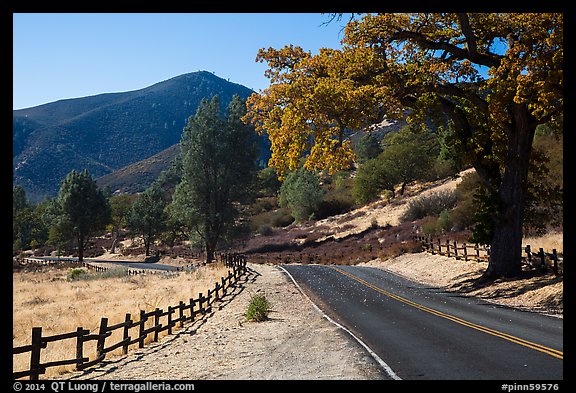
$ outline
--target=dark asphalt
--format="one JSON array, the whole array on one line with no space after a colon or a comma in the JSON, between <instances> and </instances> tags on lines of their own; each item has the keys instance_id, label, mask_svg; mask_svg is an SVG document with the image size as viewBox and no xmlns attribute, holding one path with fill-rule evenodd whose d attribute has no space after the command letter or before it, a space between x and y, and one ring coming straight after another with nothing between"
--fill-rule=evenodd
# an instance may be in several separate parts
<instances>
[{"instance_id":1,"label":"dark asphalt","mask_svg":"<svg viewBox=\"0 0 576 393\"><path fill-rule=\"evenodd\" d=\"M307 294L325 313L351 331L373 350L401 379L416 380L424 379L445 380L534 380L543 381L563 379L563 319L556 318L495 305L476 298L468 297L421 285L376 268L351 266L301 265L284 265L284 267Z\"/></svg>"}]
</instances>

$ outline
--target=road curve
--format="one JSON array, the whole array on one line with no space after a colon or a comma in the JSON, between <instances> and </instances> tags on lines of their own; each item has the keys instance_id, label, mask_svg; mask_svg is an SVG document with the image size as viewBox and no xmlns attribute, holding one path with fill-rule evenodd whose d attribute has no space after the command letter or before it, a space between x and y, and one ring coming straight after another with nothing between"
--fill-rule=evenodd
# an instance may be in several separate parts
<instances>
[{"instance_id":1,"label":"road curve","mask_svg":"<svg viewBox=\"0 0 576 393\"><path fill-rule=\"evenodd\" d=\"M563 380L563 319L556 318L495 305L481 300L421 285L380 269L367 267L323 265L282 265L285 269L306 293L324 312L358 337L391 368L399 378L413 380Z\"/></svg>"}]
</instances>

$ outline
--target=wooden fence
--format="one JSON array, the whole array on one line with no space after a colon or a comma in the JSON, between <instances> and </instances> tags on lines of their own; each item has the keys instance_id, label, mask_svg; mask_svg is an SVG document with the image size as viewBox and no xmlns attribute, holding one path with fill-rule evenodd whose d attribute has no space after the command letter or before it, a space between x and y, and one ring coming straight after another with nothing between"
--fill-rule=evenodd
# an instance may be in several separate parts
<instances>
[{"instance_id":1,"label":"wooden fence","mask_svg":"<svg viewBox=\"0 0 576 393\"><path fill-rule=\"evenodd\" d=\"M166 331L170 335L175 327L183 327L185 323L194 321L198 315L202 316L211 311L211 305L225 296L230 288L247 272L246 263L246 258L238 254L220 256L223 262L233 270L228 270L228 275L215 284L215 288L208 290L206 297L200 292L197 299L189 299L188 302L180 301L178 305L170 306L165 310L158 308L151 311L140 310L136 320L130 313L126 313L124 322L113 325L108 325L108 318L101 318L100 325L97 333L92 333L80 326L73 332L49 336L42 336L42 327L32 327L31 344L17 347L13 347L13 355L30 353L30 369L13 372L13 378L17 379L28 376L30 380L38 380L40 375L45 373L47 368L65 365L75 365L77 370L82 370L95 365L103 361L109 352L122 347L122 354L127 354L130 346L137 344L139 348L143 348L147 337L151 334L154 342L158 341L159 333ZM68 339L76 339L76 355L68 359L41 363L41 353L49 343ZM96 341L96 357L92 360L85 356L85 344L92 341ZM123 330L122 340L112 343L105 341L117 330ZM146 328L147 321L152 321L152 327Z\"/></svg>"},{"instance_id":2,"label":"wooden fence","mask_svg":"<svg viewBox=\"0 0 576 393\"><path fill-rule=\"evenodd\" d=\"M31 257L27 257L25 258L16 258L16 261L22 265L31 264L35 263L45 266L56 266L68 264L68 265L72 264L78 267L83 267L98 272L105 272L113 268L111 267L107 267L94 264L86 261L80 262L75 258L61 258L54 260L46 260L41 258ZM127 275L150 274L165 274L177 271L183 271L191 269L194 265L190 264L189 265L176 267L175 270L167 271L156 269L142 269L126 268Z\"/></svg>"},{"instance_id":3,"label":"wooden fence","mask_svg":"<svg viewBox=\"0 0 576 393\"><path fill-rule=\"evenodd\" d=\"M457 241L451 240L432 239L431 237L420 236L416 235L415 240L421 241L425 250L433 254L437 254L464 260L475 259L479 261L487 261L490 256L490 247L486 245L472 244L467 244L463 242L459 245ZM537 268L543 271L552 271L555 275L563 274L563 255L558 253L556 249L552 249L552 253L546 253L543 248L539 248L539 252L533 252L530 244L522 247L524 255L522 255L522 262L526 265L532 268Z\"/></svg>"}]
</instances>

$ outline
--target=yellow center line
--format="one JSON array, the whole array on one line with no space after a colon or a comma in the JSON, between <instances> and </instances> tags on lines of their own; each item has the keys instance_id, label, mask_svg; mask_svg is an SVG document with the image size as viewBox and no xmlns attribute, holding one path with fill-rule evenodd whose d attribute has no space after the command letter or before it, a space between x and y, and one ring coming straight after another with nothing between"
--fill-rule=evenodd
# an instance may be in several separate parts
<instances>
[{"instance_id":1,"label":"yellow center line","mask_svg":"<svg viewBox=\"0 0 576 393\"><path fill-rule=\"evenodd\" d=\"M331 268L348 277L386 296L416 308L432 314L452 321L457 323L486 333L532 349L542 352L559 359L563 359L563 352L543 345L539 344L505 333L480 325L464 320L460 318L422 305L382 289L354 275L339 268L331 266Z\"/></svg>"}]
</instances>

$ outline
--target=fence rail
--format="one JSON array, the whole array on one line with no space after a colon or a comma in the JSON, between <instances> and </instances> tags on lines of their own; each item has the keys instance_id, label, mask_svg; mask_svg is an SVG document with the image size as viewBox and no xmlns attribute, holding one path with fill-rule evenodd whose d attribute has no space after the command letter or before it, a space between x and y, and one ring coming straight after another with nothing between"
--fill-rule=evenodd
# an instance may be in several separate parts
<instances>
[{"instance_id":1,"label":"fence rail","mask_svg":"<svg viewBox=\"0 0 576 393\"><path fill-rule=\"evenodd\" d=\"M485 261L489 260L490 254L490 247L485 245L461 243L460 246L457 241L447 239L443 240L434 238L416 235L414 238L422 243L424 249L432 254L437 254L464 260L475 259L479 261ZM545 252L543 248L539 248L539 252L533 252L530 244L522 247L522 252L526 254L522 256L522 262L527 266L545 271L551 271L555 274L559 275L563 274L563 254L554 249L549 253Z\"/></svg>"},{"instance_id":2,"label":"fence rail","mask_svg":"<svg viewBox=\"0 0 576 393\"><path fill-rule=\"evenodd\" d=\"M64 257L56 259L47 260L42 258L34 257L26 257L24 258L16 258L17 262L23 265L36 263L45 266L57 266L67 264L71 264L79 267L83 267L98 272L104 272L109 271L113 267L107 267L84 261L80 262L75 258L70 258ZM194 266L190 263L189 265L176 267L175 270L166 271L155 269L137 269L126 267L127 275L150 274L167 274L175 272L188 270Z\"/></svg>"},{"instance_id":3,"label":"fence rail","mask_svg":"<svg viewBox=\"0 0 576 393\"><path fill-rule=\"evenodd\" d=\"M131 345L138 344L138 348L143 348L149 335L153 336L153 342L157 342L160 333L166 331L171 335L175 327L183 327L185 323L194 321L199 314L203 316L211 311L212 304L225 296L229 288L234 285L247 271L245 257L239 254L226 254L221 256L221 260L230 268L226 277L221 277L220 282L216 282L214 288L208 290L206 296L201 292L197 299L190 298L187 303L180 301L176 306L170 306L165 310L158 308L151 311L140 310L139 319L134 319L130 313L126 314L123 322L108 326L108 318L102 317L97 333L92 333L87 329L79 327L73 332L48 336L43 336L41 327L32 327L31 344L12 348L13 355L30 353L30 369L12 372L15 379L27 377L31 380L38 380L40 375L45 374L47 368L51 367L74 364L77 370L83 370L99 363L106 358L106 354L122 347L122 354L127 354ZM68 359L41 363L41 351L46 349L49 343L64 340L76 339L76 351L75 356ZM96 356L92 360L85 356L85 343L96 340ZM117 330L122 330L122 340L112 343L106 340ZM152 321L152 327L146 327L147 321Z\"/></svg>"}]
</instances>

